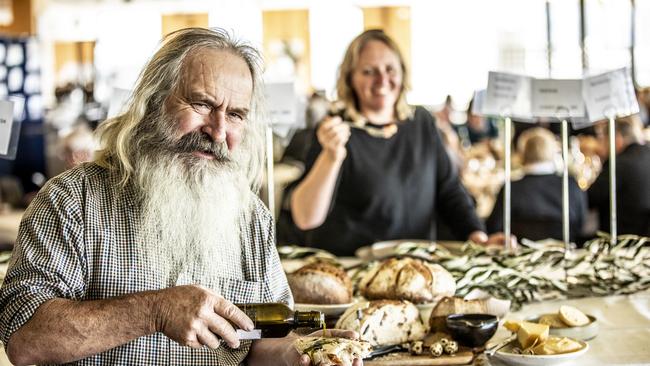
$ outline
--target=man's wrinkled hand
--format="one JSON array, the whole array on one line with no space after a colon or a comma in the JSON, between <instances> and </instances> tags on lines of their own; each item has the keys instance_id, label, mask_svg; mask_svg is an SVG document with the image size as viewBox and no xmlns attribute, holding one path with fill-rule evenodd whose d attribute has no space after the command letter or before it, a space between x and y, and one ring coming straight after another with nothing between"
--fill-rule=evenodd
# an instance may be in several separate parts
<instances>
[{"instance_id":1,"label":"man's wrinkled hand","mask_svg":"<svg viewBox=\"0 0 650 366\"><path fill-rule=\"evenodd\" d=\"M155 329L180 344L194 348L199 348L205 345L211 348L219 348L221 337L232 349L240 346L239 338L231 323L244 330L252 330L254 326L252 322L244 312L215 292L202 286L191 285L168 288L157 292L152 314L155 322Z\"/></svg>"}]
</instances>

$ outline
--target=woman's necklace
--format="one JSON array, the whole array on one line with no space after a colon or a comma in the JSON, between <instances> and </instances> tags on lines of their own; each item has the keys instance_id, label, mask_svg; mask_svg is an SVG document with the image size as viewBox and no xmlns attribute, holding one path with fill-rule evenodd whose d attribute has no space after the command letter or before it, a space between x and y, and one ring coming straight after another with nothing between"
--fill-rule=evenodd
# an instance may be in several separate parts
<instances>
[{"instance_id":1,"label":"woman's necklace","mask_svg":"<svg viewBox=\"0 0 650 366\"><path fill-rule=\"evenodd\" d=\"M360 126L352 122L352 126L363 130L373 137L380 138L388 139L392 137L398 130L397 124L394 122L383 125L377 125L366 123Z\"/></svg>"}]
</instances>

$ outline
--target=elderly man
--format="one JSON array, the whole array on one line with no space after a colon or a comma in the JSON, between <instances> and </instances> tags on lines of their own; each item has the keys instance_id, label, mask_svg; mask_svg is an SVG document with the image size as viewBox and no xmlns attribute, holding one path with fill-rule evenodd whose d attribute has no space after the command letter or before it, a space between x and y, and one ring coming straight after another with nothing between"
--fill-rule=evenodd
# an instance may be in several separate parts
<instances>
[{"instance_id":1,"label":"elderly man","mask_svg":"<svg viewBox=\"0 0 650 366\"><path fill-rule=\"evenodd\" d=\"M253 322L232 303L273 302L293 303L275 248L272 218L250 189L258 184L263 150L258 115L260 88L259 56L254 49L236 42L220 30L188 29L171 34L143 71L125 113L101 125L102 149L94 163L85 163L53 179L43 188L25 214L11 264L0 293L0 337L13 364L74 363L80 365L102 364L231 365L245 361L252 365L283 365L308 364L310 359L290 346L297 336L241 342L234 328L253 329Z\"/></svg>"},{"instance_id":2,"label":"elderly man","mask_svg":"<svg viewBox=\"0 0 650 366\"><path fill-rule=\"evenodd\" d=\"M639 115L635 115L616 120L615 146L616 160L617 224L617 234L633 234L645 236L650 236L650 147L644 141ZM600 174L588 191L589 206L599 212L600 231L610 231L609 161L606 161ZM601 157L607 160L609 149L608 130L605 125L599 125L597 131L602 146Z\"/></svg>"}]
</instances>

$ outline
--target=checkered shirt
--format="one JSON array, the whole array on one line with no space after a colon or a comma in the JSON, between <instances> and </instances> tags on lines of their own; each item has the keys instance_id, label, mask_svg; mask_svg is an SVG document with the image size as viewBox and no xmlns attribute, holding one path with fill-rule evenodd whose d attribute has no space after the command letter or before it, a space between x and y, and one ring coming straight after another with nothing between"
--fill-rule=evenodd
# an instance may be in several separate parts
<instances>
[{"instance_id":1,"label":"checkered shirt","mask_svg":"<svg viewBox=\"0 0 650 366\"><path fill-rule=\"evenodd\" d=\"M39 306L50 299L64 298L78 301L104 299L136 292L161 289L174 284L164 283L151 273L134 248L140 220L134 192L128 189L118 190L117 177L110 171L90 162L70 170L49 181L36 197L24 215L10 265L0 292L0 340L6 345L10 336L30 319ZM232 275L233 269L226 278L217 278L211 283L201 283L215 290L233 303L282 302L292 305L293 301L275 246L272 217L261 202L257 199L251 221L242 228L242 263L233 267L238 269L239 275ZM160 333L141 337L128 343L94 356L72 363L76 365L236 365L243 362L250 348L250 341L242 341L239 349L230 349L225 344L215 350L205 347L198 349L182 346ZM185 284L181 273L175 284Z\"/></svg>"}]
</instances>

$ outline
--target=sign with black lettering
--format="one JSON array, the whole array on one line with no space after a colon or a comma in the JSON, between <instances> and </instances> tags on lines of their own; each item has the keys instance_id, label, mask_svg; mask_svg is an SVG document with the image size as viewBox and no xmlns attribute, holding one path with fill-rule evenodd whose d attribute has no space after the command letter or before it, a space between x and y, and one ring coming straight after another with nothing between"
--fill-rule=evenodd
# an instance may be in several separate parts
<instances>
[{"instance_id":1,"label":"sign with black lettering","mask_svg":"<svg viewBox=\"0 0 650 366\"><path fill-rule=\"evenodd\" d=\"M5 100L0 100L0 155L7 155L9 149L9 145L11 137L11 133L13 124L14 102Z\"/></svg>"},{"instance_id":2,"label":"sign with black lettering","mask_svg":"<svg viewBox=\"0 0 650 366\"><path fill-rule=\"evenodd\" d=\"M593 122L613 117L618 117L631 115L639 112L639 107L635 93L631 75L629 68L620 69L597 75L584 78L582 87L583 95L586 104L589 120Z\"/></svg>"}]
</instances>

